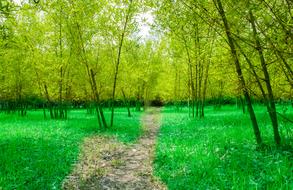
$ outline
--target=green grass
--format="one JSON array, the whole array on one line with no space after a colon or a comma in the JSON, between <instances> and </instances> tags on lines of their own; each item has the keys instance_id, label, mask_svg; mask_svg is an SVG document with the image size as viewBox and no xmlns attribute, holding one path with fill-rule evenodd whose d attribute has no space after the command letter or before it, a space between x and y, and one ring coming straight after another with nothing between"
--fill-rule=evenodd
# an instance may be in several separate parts
<instances>
[{"instance_id":1,"label":"green grass","mask_svg":"<svg viewBox=\"0 0 293 190\"><path fill-rule=\"evenodd\" d=\"M280 150L274 148L256 151L255 142L248 115L243 114L233 106L226 106L216 112L212 107L207 107L205 119L192 120L188 118L188 110L184 109L178 113L172 108L164 108L163 113L163 122L156 149L155 172L167 185L171 189L286 189L293 189L292 154L292 149ZM140 119L141 113L133 113L133 118L128 118L125 109L117 109L115 117L115 127L105 131L98 130L96 116L86 114L84 110L74 110L69 113L69 119L65 121L44 119L41 111L29 112L28 117L20 117L16 114L12 115L0 114L0 189L6 190L15 189L59 189L62 181L72 168L72 164L77 161L80 146L84 138L93 135L102 135L114 137L125 143L133 143L141 134ZM256 107L257 116L265 143L273 146L273 136L269 119L264 108ZM292 123L279 118L282 138L285 143L292 146L293 132ZM293 110L290 106L285 114L287 118L293 119ZM106 117L110 116L106 109ZM283 108L279 107L279 113Z\"/></svg>"},{"instance_id":2,"label":"green grass","mask_svg":"<svg viewBox=\"0 0 293 190\"><path fill-rule=\"evenodd\" d=\"M117 108L115 118L115 126L107 131L99 131L98 129L96 116L86 114L85 110L74 110L69 113L69 119L65 121L55 120L44 120L42 111L37 111L29 112L27 117L22 118L16 114L12 115L0 114L0 190L23 189L40 189L44 190L49 189L59 189L62 181L72 168L72 164L77 160L80 146L84 138L93 135L99 135L116 136L121 142L130 143L136 140L141 135L140 118L140 113L133 113L133 118L128 118L126 110ZM110 114L106 112L106 117Z\"/></svg>"},{"instance_id":3,"label":"green grass","mask_svg":"<svg viewBox=\"0 0 293 190\"><path fill-rule=\"evenodd\" d=\"M163 111L163 119L156 150L156 155L154 164L155 170L155 174L165 182L169 189L179 190L196 189L277 189L293 189L293 159L292 148L287 148L287 151L283 150L279 150L274 147L272 129L270 125L270 121L263 107L256 107L256 113L265 143L273 147L263 150L256 150L255 141L248 114L244 114L233 106L226 106L217 112L211 107L206 107L206 119L189 119L187 109L183 109L180 113L176 113L173 108L165 108ZM280 126L283 143L293 146L293 124L285 121L279 117ZM293 119L293 110L291 106L286 113L287 118ZM278 111L283 112L280 106Z\"/></svg>"}]
</instances>

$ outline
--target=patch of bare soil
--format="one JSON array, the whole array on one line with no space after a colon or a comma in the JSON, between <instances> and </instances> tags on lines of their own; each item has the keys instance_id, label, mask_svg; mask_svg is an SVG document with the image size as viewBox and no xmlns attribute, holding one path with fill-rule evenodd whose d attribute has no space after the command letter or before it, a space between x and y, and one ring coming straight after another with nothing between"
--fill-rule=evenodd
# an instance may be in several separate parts
<instances>
[{"instance_id":1,"label":"patch of bare soil","mask_svg":"<svg viewBox=\"0 0 293 190\"><path fill-rule=\"evenodd\" d=\"M62 186L64 190L80 189L81 190L109 190L116 189L121 190L134 189L141 190L139 189L150 190L163 190L167 188L157 179L153 175L152 164L153 160L156 137L160 124L160 109L151 108L142 118L142 123L144 127L144 133L138 141L137 143L129 145L123 144L114 139L97 136L86 139L83 147L83 151L80 157L80 161L76 165L73 171L64 182Z\"/></svg>"}]
</instances>

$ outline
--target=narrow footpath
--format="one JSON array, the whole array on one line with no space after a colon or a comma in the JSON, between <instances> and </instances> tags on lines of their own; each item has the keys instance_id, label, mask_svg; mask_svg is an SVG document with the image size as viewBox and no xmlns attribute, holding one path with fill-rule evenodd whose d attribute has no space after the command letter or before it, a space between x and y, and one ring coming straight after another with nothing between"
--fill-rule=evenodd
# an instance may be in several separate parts
<instances>
[{"instance_id":1,"label":"narrow footpath","mask_svg":"<svg viewBox=\"0 0 293 190\"><path fill-rule=\"evenodd\" d=\"M73 171L63 183L63 189L66 190L78 189L83 190L115 190L113 189L130 190L162 190L166 189L165 185L153 176L153 164L155 144L157 135L160 125L160 110L156 108L150 108L144 115L141 121L143 126L144 132L138 141L134 144L126 145L117 141L117 140L99 136L86 139L84 144L83 149L79 163L77 163Z\"/></svg>"}]
</instances>

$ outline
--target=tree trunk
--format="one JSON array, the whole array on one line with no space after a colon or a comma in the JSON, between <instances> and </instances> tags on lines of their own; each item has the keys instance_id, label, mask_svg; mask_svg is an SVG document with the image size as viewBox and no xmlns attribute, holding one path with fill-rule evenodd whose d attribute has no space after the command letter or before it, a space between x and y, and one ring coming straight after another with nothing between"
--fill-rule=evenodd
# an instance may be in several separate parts
<instances>
[{"instance_id":1,"label":"tree trunk","mask_svg":"<svg viewBox=\"0 0 293 190\"><path fill-rule=\"evenodd\" d=\"M131 101L127 100L127 98L123 89L121 90L123 95L124 101L124 103L127 108L128 113L128 117L131 117L130 106L130 102Z\"/></svg>"},{"instance_id":2,"label":"tree trunk","mask_svg":"<svg viewBox=\"0 0 293 190\"><path fill-rule=\"evenodd\" d=\"M121 36L121 40L120 41L118 50L117 61L115 67L114 79L112 95L112 102L111 119L110 125L112 128L114 121L114 106L115 96L117 81L118 74L119 70L119 66L121 61L121 57L123 44L126 33L127 26L130 18L131 10L131 5L132 1L130 1L130 4L127 13L123 28Z\"/></svg>"},{"instance_id":3,"label":"tree trunk","mask_svg":"<svg viewBox=\"0 0 293 190\"><path fill-rule=\"evenodd\" d=\"M63 99L62 94L63 88L62 90L63 86L63 67L61 66L60 70L60 74L59 89L59 118L62 119L64 118L63 105Z\"/></svg>"},{"instance_id":4,"label":"tree trunk","mask_svg":"<svg viewBox=\"0 0 293 190\"><path fill-rule=\"evenodd\" d=\"M195 104L196 94L195 87L193 79L193 70L190 54L187 44L185 37L183 36L184 43L186 52L187 53L188 61L189 80L189 84L191 91L191 104L192 108L191 106L192 112L192 118L195 118Z\"/></svg>"},{"instance_id":5,"label":"tree trunk","mask_svg":"<svg viewBox=\"0 0 293 190\"><path fill-rule=\"evenodd\" d=\"M195 109L196 111L195 116L198 117L199 111L198 98L199 100L199 76L198 76L199 74L198 69L199 71L198 67L199 69L198 63L196 63L195 74L195 98L194 102L195 100L196 109Z\"/></svg>"},{"instance_id":6,"label":"tree trunk","mask_svg":"<svg viewBox=\"0 0 293 190\"><path fill-rule=\"evenodd\" d=\"M204 112L206 96L207 89L208 83L209 74L209 70L211 62L212 50L213 52L214 39L210 45L209 59L208 59L205 72L203 86L203 91L201 107L202 111L201 109L201 118L204 118L205 114ZM209 35L207 36L210 36L210 31L209 29ZM212 34L211 36L213 36Z\"/></svg>"},{"instance_id":7,"label":"tree trunk","mask_svg":"<svg viewBox=\"0 0 293 190\"><path fill-rule=\"evenodd\" d=\"M262 70L264 74L266 87L267 87L268 96L267 97L269 103L268 110L272 123L274 135L274 138L277 145L280 145L281 141L281 139L278 128L278 123L276 109L275 105L273 92L271 84L270 79L269 73L267 67L263 53L263 51L259 38L256 28L255 23L255 18L251 10L249 11L250 17L250 21L252 26L254 39L255 39L256 47L256 48L258 52L262 68Z\"/></svg>"},{"instance_id":8,"label":"tree trunk","mask_svg":"<svg viewBox=\"0 0 293 190\"><path fill-rule=\"evenodd\" d=\"M241 89L243 90L244 96L246 100L247 105L254 132L256 141L259 145L262 144L262 140L260 132L256 118L254 111L248 91L242 71L239 60L234 43L234 42L226 16L222 5L221 0L214 0L214 2L216 6L224 24L224 28L228 39L228 43L230 47L232 56L233 56L235 66L239 81L241 85Z\"/></svg>"},{"instance_id":9,"label":"tree trunk","mask_svg":"<svg viewBox=\"0 0 293 190\"><path fill-rule=\"evenodd\" d=\"M60 118L60 119L64 119L65 117L63 107L63 99L62 95L63 87L63 76L65 71L63 71L62 60L63 56L63 52L62 35L62 4L60 4L59 24L59 55L61 64L60 73L59 90L59 106L58 104L59 112L59 116L56 116Z\"/></svg>"},{"instance_id":10,"label":"tree trunk","mask_svg":"<svg viewBox=\"0 0 293 190\"><path fill-rule=\"evenodd\" d=\"M102 127L107 128L107 125L104 115L102 108L100 105L100 101L99 96L97 89L97 87L94 73L92 69L90 71L91 75L92 85L92 89L94 94L96 105L95 104L97 115L98 123L101 129Z\"/></svg>"},{"instance_id":11,"label":"tree trunk","mask_svg":"<svg viewBox=\"0 0 293 190\"><path fill-rule=\"evenodd\" d=\"M204 114L205 116L204 112L205 102L206 96L207 86L209 71L210 63L210 59L207 64L206 69L203 87L202 103L200 104L202 104L201 107L201 116L199 117L204 118Z\"/></svg>"},{"instance_id":12,"label":"tree trunk","mask_svg":"<svg viewBox=\"0 0 293 190\"><path fill-rule=\"evenodd\" d=\"M85 65L87 73L91 87L94 98L95 98L97 115L98 122L100 127L104 126L106 128L108 127L106 122L102 108L100 105L99 95L97 89L96 81L95 80L95 76L92 69L90 69L86 55L86 51L84 45L81 30L79 25L76 21L76 26L77 26L81 49L83 54L82 60Z\"/></svg>"},{"instance_id":13,"label":"tree trunk","mask_svg":"<svg viewBox=\"0 0 293 190\"><path fill-rule=\"evenodd\" d=\"M199 82L198 89L198 93L197 108L197 117L202 115L202 85L203 75L203 71L204 67L203 64L200 63L199 68L199 73L198 84Z\"/></svg>"},{"instance_id":14,"label":"tree trunk","mask_svg":"<svg viewBox=\"0 0 293 190\"><path fill-rule=\"evenodd\" d=\"M46 84L44 84L45 94L47 100L47 104L50 114L51 119L54 119L54 116L52 103L49 96L48 89Z\"/></svg>"},{"instance_id":15,"label":"tree trunk","mask_svg":"<svg viewBox=\"0 0 293 190\"><path fill-rule=\"evenodd\" d=\"M196 35L195 42L195 46L199 47L197 49L196 73L196 88L195 86L196 92L196 117L200 116L199 115L200 108L201 90L202 74L202 70L201 70L203 66L202 66L200 58L200 43L199 39L198 24L196 27L196 32L195 37Z\"/></svg>"}]
</instances>

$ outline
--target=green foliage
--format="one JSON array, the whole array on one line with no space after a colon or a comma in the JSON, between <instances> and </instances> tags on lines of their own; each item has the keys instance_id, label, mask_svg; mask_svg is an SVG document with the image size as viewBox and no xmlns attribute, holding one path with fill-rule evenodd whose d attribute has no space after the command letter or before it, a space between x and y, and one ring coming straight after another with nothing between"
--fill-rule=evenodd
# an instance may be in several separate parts
<instances>
[{"instance_id":1,"label":"green foliage","mask_svg":"<svg viewBox=\"0 0 293 190\"><path fill-rule=\"evenodd\" d=\"M119 140L126 143L134 142L141 134L140 121L140 113L133 113L133 118L128 118L126 110L118 109L115 117L116 125L108 131L99 131L97 127L97 120L95 115L87 115L84 110L75 110L71 112L69 120L64 121L44 120L41 111L29 112L29 116L25 118L14 115L1 114L0 127L1 125L0 140L0 189L6 190L15 189L60 189L61 183L65 177L71 170L73 165L77 160L80 146L84 138L93 135L105 135L112 138L115 137ZM106 112L107 116L110 113Z\"/></svg>"},{"instance_id":2,"label":"green foliage","mask_svg":"<svg viewBox=\"0 0 293 190\"><path fill-rule=\"evenodd\" d=\"M280 118L280 128L284 141L283 143L289 145L282 150L277 149L273 146L257 150L254 142L252 129L250 127L250 120L248 116L241 113L241 110L235 110L235 107L229 106L225 106L219 111L214 111L212 107L207 107L206 118L203 120L190 120L187 116L187 110L185 109L179 113L174 112L174 108L164 109L163 116L163 122L156 150L155 167L155 172L167 185L169 189L275 189L292 189L293 185L292 164L292 140L293 132L291 123ZM257 106L256 111L265 143L273 144L271 128L269 117L265 114L265 108ZM289 118L293 118L293 109L289 106L286 115ZM280 111L283 109L279 107Z\"/></svg>"},{"instance_id":3,"label":"green foliage","mask_svg":"<svg viewBox=\"0 0 293 190\"><path fill-rule=\"evenodd\" d=\"M42 1L36 0L18 1L0 0L0 97L1 109L8 108L7 113L19 109L26 112L25 103L38 104L44 103L51 111L55 102L59 104L60 114L63 106L75 102L95 102L98 106L110 101L123 100L124 105L135 100L139 111L141 104L148 105L149 101L156 98L161 101L188 103L190 107L203 108L200 115L204 117L204 103L216 104L217 109L236 98L241 99L242 93L247 92L255 99L261 101L269 100L268 108L277 134L279 125L284 144L292 137L292 130L288 121L281 117L279 123L275 122L274 100L292 101L293 86L292 55L293 50L292 19L292 4L289 0L261 1L253 0L247 1L219 0L185 1L167 0L154 1L114 0L58 0ZM289 158L284 152L273 149L269 151L255 151L248 115L242 115L240 110L236 112L231 106L216 111L207 108L206 120L189 121L187 111L177 114L165 110L165 119L160 140L156 165L158 173L169 185L171 189L184 187L191 188L264 188L289 187L288 181L292 180L292 176L287 174L290 162ZM28 118L20 118L15 115L1 115L0 149L3 153L0 158L0 188L11 189L26 187L30 189L50 189L59 188L61 181L68 172L78 153L78 147L84 137L95 134L113 136L126 143L133 142L141 133L138 119L140 114L134 113L134 118L127 118L126 110L117 110L115 127L102 131L98 131L96 115L84 115L83 111L72 111L67 121L56 121L42 120L42 113L38 111L29 113ZM264 141L271 143L272 131L268 117L262 107L256 109ZM147 22L141 20L154 20L147 25L153 25L152 37L142 40L139 33ZM223 9L228 27L223 27L219 10L219 2L223 2ZM238 78L232 65L233 58L239 60ZM232 56L228 46L235 43L235 51ZM292 107L283 113L292 117ZM225 32L232 34L228 42ZM109 118L109 111L104 114Z\"/></svg>"}]
</instances>

